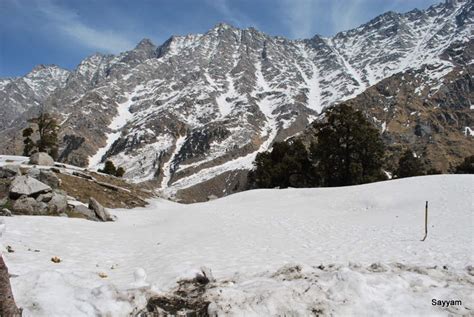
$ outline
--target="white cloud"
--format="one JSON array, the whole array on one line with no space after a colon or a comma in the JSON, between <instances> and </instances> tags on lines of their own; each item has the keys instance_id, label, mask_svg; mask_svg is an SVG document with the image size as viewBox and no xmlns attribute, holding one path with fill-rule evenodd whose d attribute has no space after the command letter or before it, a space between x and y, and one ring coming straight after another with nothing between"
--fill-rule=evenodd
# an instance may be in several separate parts
<instances>
[{"instance_id":1,"label":"white cloud","mask_svg":"<svg viewBox=\"0 0 474 317\"><path fill-rule=\"evenodd\" d=\"M245 27L252 26L258 28L258 24L250 18L230 6L228 0L207 0L206 3L211 6L215 8L228 22L234 24L239 27Z\"/></svg>"},{"instance_id":2,"label":"white cloud","mask_svg":"<svg viewBox=\"0 0 474 317\"><path fill-rule=\"evenodd\" d=\"M78 15L64 8L58 6L48 1L41 1L38 5L38 10L55 30L70 38L75 39L76 42L83 46L109 53L116 53L130 49L134 47L134 42L130 39L118 32L110 30L99 30L87 25L80 20Z\"/></svg>"},{"instance_id":3,"label":"white cloud","mask_svg":"<svg viewBox=\"0 0 474 317\"><path fill-rule=\"evenodd\" d=\"M361 20L361 5L363 0L350 0L352 1L343 0L282 0L285 19L284 21L289 29L290 36L294 38L309 38L315 35L317 32L316 28L324 21L329 24L327 28L333 33L352 28L358 25Z\"/></svg>"}]
</instances>

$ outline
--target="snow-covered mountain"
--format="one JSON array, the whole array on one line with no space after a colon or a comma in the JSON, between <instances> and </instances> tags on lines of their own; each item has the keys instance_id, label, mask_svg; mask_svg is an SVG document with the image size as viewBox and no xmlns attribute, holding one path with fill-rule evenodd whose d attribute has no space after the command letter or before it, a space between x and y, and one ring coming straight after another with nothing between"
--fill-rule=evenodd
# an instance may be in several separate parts
<instances>
[{"instance_id":1,"label":"snow-covered mountain","mask_svg":"<svg viewBox=\"0 0 474 317\"><path fill-rule=\"evenodd\" d=\"M427 80L421 84L438 89L439 80L453 70L455 64L441 55L455 43L465 43L472 39L473 2L469 0L450 0L422 11L414 10L403 14L388 12L355 29L340 33L330 38L316 36L310 39L294 40L267 35L253 28L240 29L221 23L204 34L174 36L157 48L150 40L143 40L132 50L115 56L96 54L86 59L74 70L69 72L53 66L36 69L24 78L0 80L1 115L0 144L10 152L18 152L19 130L30 113L38 106L45 105L62 116L62 144L60 160L78 165L95 167L108 158L127 170L126 176L136 181L150 181L166 195L187 201L202 200L211 194L221 196L241 189L245 184L245 176L257 153L268 149L275 140L282 140L303 130L326 106L355 97L369 87L392 75L412 69L422 69Z\"/></svg>"}]
</instances>

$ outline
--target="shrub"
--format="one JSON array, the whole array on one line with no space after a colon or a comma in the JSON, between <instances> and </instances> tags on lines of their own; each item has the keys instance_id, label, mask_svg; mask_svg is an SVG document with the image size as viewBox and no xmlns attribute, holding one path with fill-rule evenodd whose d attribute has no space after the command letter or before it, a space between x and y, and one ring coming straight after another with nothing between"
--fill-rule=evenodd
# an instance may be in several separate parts
<instances>
[{"instance_id":1,"label":"shrub","mask_svg":"<svg viewBox=\"0 0 474 317\"><path fill-rule=\"evenodd\" d=\"M425 169L423 164L420 158L416 157L412 151L408 148L400 158L397 170L395 171L395 175L399 178L409 177L416 176L425 175Z\"/></svg>"},{"instance_id":2,"label":"shrub","mask_svg":"<svg viewBox=\"0 0 474 317\"><path fill-rule=\"evenodd\" d=\"M474 155L473 155L466 157L463 162L456 167L455 172L457 174L474 174Z\"/></svg>"},{"instance_id":3,"label":"shrub","mask_svg":"<svg viewBox=\"0 0 474 317\"><path fill-rule=\"evenodd\" d=\"M116 177L123 177L123 176L125 173L125 169L122 167L118 167L115 174Z\"/></svg>"}]
</instances>

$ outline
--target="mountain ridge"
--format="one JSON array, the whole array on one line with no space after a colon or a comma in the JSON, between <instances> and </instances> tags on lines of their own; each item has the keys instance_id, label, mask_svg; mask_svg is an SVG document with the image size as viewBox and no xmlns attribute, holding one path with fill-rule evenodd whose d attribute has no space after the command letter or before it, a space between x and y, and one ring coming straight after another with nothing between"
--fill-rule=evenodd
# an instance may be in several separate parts
<instances>
[{"instance_id":1,"label":"mountain ridge","mask_svg":"<svg viewBox=\"0 0 474 317\"><path fill-rule=\"evenodd\" d=\"M21 144L20 129L39 106L45 106L60 116L62 124L60 160L82 166L94 167L107 158L126 168L128 179L151 182L165 196L191 201L213 195L220 196L243 189L244 176L257 152L267 150L274 141L283 140L304 130L327 106L354 98L368 88L393 75L412 69L421 69L433 81L425 84L432 87L456 67L451 61L439 57L454 43L466 43L473 37L469 32L472 22L472 1L448 1L423 10L415 10L405 13L385 13L358 27L327 38L316 35L310 39L294 40L268 35L253 28L240 29L221 22L206 33L171 37L158 47L147 39L141 40L134 49L116 55L94 54L85 59L64 78L49 83L57 86L54 90L47 86L39 92L31 91L17 83L0 81L0 100L5 107L0 108L6 129L0 129L0 144L11 154L17 153ZM422 65L434 65L428 69Z\"/></svg>"}]
</instances>

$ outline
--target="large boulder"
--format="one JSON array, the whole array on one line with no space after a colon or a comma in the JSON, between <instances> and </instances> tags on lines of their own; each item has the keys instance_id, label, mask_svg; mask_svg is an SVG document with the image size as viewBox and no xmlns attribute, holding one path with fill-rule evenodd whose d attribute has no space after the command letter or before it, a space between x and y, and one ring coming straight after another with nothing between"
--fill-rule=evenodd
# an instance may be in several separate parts
<instances>
[{"instance_id":1,"label":"large boulder","mask_svg":"<svg viewBox=\"0 0 474 317\"><path fill-rule=\"evenodd\" d=\"M34 198L25 196L21 196L21 197L13 202L12 209L15 214L36 215L48 215L49 211L48 204L40 201L35 200Z\"/></svg>"},{"instance_id":2,"label":"large boulder","mask_svg":"<svg viewBox=\"0 0 474 317\"><path fill-rule=\"evenodd\" d=\"M53 197L53 193L51 192L47 192L49 193L40 194L36 199L39 203L40 201L43 202L48 203L52 198Z\"/></svg>"},{"instance_id":3,"label":"large boulder","mask_svg":"<svg viewBox=\"0 0 474 317\"><path fill-rule=\"evenodd\" d=\"M27 176L17 176L12 180L9 190L9 196L13 199L18 198L23 195L28 196L36 196L45 193L49 192L53 189L51 187L31 177Z\"/></svg>"},{"instance_id":4,"label":"large boulder","mask_svg":"<svg viewBox=\"0 0 474 317\"><path fill-rule=\"evenodd\" d=\"M56 213L60 213L65 212L68 206L67 198L68 197L61 194L54 192L51 198L47 204L48 204L48 211L51 212Z\"/></svg>"},{"instance_id":5,"label":"large boulder","mask_svg":"<svg viewBox=\"0 0 474 317\"><path fill-rule=\"evenodd\" d=\"M30 157L29 164L33 165L37 165L50 166L54 165L54 160L51 156L44 152L37 152L39 153L35 153Z\"/></svg>"},{"instance_id":6,"label":"large boulder","mask_svg":"<svg viewBox=\"0 0 474 317\"><path fill-rule=\"evenodd\" d=\"M93 220L97 221L98 219L95 212L86 206L84 205L74 205L73 207L73 211L84 216L86 219Z\"/></svg>"},{"instance_id":7,"label":"large boulder","mask_svg":"<svg viewBox=\"0 0 474 317\"><path fill-rule=\"evenodd\" d=\"M9 178L21 175L20 167L19 165L7 164L9 165L0 166L0 178Z\"/></svg>"},{"instance_id":8,"label":"large boulder","mask_svg":"<svg viewBox=\"0 0 474 317\"><path fill-rule=\"evenodd\" d=\"M32 177L48 185L53 188L57 188L60 186L61 182L54 172L48 169L44 169L32 168L28 171L28 176Z\"/></svg>"},{"instance_id":9,"label":"large boulder","mask_svg":"<svg viewBox=\"0 0 474 317\"><path fill-rule=\"evenodd\" d=\"M115 221L116 219L114 216L110 215L104 207L95 199L91 197L89 200L89 209L93 210L95 213L98 219L102 221Z\"/></svg>"},{"instance_id":10,"label":"large boulder","mask_svg":"<svg viewBox=\"0 0 474 317\"><path fill-rule=\"evenodd\" d=\"M36 179L39 180L40 170L39 168L31 168L27 171L26 175L27 175Z\"/></svg>"},{"instance_id":11,"label":"large boulder","mask_svg":"<svg viewBox=\"0 0 474 317\"><path fill-rule=\"evenodd\" d=\"M10 210L6 208L0 208L0 216L8 216L6 217L12 216L12 214Z\"/></svg>"}]
</instances>

